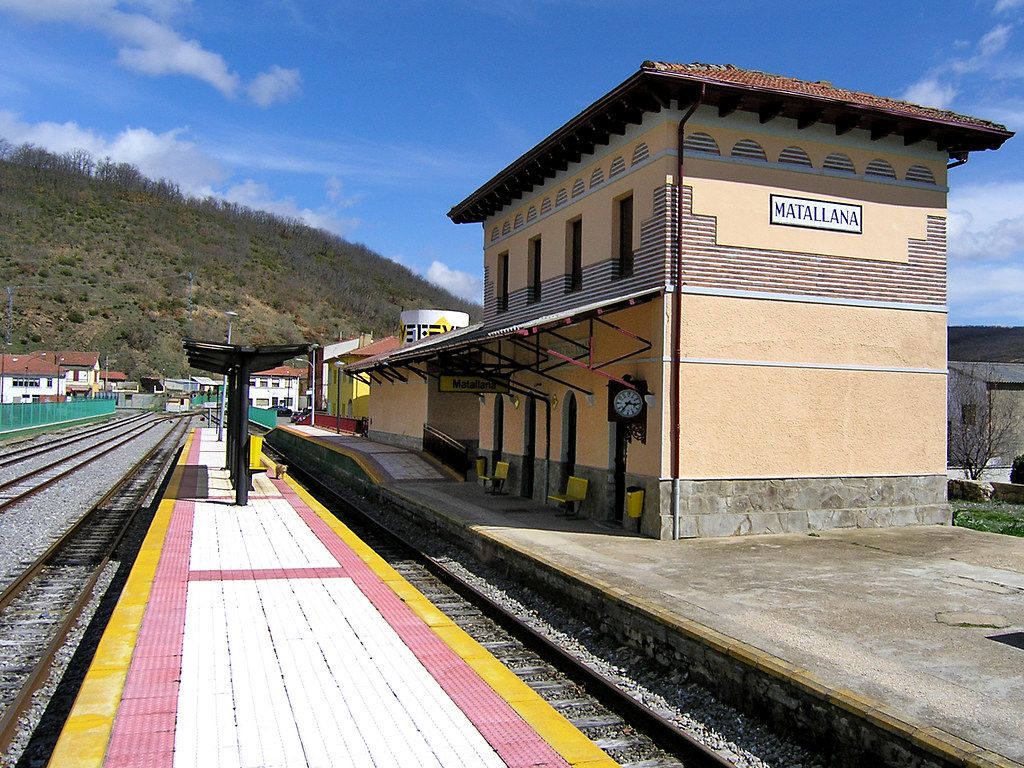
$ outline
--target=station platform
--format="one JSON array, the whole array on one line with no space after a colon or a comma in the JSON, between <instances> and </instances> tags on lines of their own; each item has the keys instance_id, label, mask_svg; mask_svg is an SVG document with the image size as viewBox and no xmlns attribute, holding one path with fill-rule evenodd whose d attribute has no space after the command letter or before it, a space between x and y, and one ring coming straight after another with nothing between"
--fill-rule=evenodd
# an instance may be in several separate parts
<instances>
[{"instance_id":1,"label":"station platform","mask_svg":"<svg viewBox=\"0 0 1024 768\"><path fill-rule=\"evenodd\" d=\"M212 429L200 429L190 437L51 758L54 768L141 768L315 766L550 766L590 768L616 765L602 751L443 614L292 480L257 475L247 506L235 507L224 465L224 447Z\"/></svg>"},{"instance_id":2,"label":"station platform","mask_svg":"<svg viewBox=\"0 0 1024 768\"><path fill-rule=\"evenodd\" d=\"M512 563L529 561L531 570L551 574L550 583L573 584L574 600L586 593L602 595L629 622L642 615L661 630L674 632L708 650L791 685L789 692L798 691L837 711L837 720L851 715L953 765L1024 767L1024 539L946 526L834 530L815 533L662 541L643 538L616 525L560 516L556 508L513 495L489 496L480 485L440 479L408 481L386 476L379 479L383 496L476 543L474 548ZM372 456L381 446L363 438L350 438L343 450Z\"/></svg>"}]
</instances>

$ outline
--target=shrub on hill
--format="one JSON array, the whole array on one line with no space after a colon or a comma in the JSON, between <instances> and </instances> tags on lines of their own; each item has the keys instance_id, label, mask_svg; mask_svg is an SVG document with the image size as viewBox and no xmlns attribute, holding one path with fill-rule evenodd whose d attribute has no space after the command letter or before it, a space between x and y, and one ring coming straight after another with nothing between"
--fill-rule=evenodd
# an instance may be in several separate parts
<instances>
[{"instance_id":1,"label":"shrub on hill","mask_svg":"<svg viewBox=\"0 0 1024 768\"><path fill-rule=\"evenodd\" d=\"M171 181L149 179L129 164L94 159L84 151L55 154L29 144L16 147L0 138L0 284L13 290L10 351L26 351L40 347L97 350L130 376L186 374L181 338L223 339L225 310L237 310L233 340L255 344L331 341L367 330L378 336L396 332L402 309L440 307L478 314L479 306L458 298L365 246L290 219L213 198L189 198Z\"/></svg>"}]
</instances>

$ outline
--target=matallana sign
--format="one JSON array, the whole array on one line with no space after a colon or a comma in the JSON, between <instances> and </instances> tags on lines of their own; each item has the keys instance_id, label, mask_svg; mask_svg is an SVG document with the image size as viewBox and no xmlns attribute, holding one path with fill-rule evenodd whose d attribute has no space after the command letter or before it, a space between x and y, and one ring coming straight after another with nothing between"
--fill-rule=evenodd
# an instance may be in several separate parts
<instances>
[{"instance_id":1,"label":"matallana sign","mask_svg":"<svg viewBox=\"0 0 1024 768\"><path fill-rule=\"evenodd\" d=\"M862 208L858 205L836 203L827 201L791 197L772 194L770 198L770 224L862 234Z\"/></svg>"}]
</instances>

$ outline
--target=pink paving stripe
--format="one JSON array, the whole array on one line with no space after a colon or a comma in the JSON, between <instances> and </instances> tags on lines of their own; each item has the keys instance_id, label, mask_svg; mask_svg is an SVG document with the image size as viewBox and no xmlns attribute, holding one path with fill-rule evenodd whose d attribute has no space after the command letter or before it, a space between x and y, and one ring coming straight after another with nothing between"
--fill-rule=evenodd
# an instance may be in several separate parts
<instances>
[{"instance_id":1,"label":"pink paving stripe","mask_svg":"<svg viewBox=\"0 0 1024 768\"><path fill-rule=\"evenodd\" d=\"M568 768L568 763L545 741L485 682L428 627L331 529L319 516L314 513L284 481L271 479L282 495L349 574L353 581L392 627L429 672L510 768L535 768L547 766Z\"/></svg>"},{"instance_id":2,"label":"pink paving stripe","mask_svg":"<svg viewBox=\"0 0 1024 768\"><path fill-rule=\"evenodd\" d=\"M193 570L189 572L189 581L265 580L274 579L303 579L348 578L348 573L343 567L310 567L308 568L250 569L213 570Z\"/></svg>"},{"instance_id":3,"label":"pink paving stripe","mask_svg":"<svg viewBox=\"0 0 1024 768\"><path fill-rule=\"evenodd\" d=\"M189 574L188 567L195 502L191 500L177 500L175 504L154 578L144 617L137 640L104 762L105 768L172 768L176 718L184 630L185 604ZM199 492L200 472L184 472L178 495L186 499ZM195 431L186 464L194 467L199 459L201 432Z\"/></svg>"}]
</instances>

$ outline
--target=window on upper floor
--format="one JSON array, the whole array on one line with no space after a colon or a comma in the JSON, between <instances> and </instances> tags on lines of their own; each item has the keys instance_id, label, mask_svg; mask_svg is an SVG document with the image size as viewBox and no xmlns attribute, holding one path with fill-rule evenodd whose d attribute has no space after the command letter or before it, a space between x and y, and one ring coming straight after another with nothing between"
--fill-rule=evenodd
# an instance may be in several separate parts
<instances>
[{"instance_id":1,"label":"window on upper floor","mask_svg":"<svg viewBox=\"0 0 1024 768\"><path fill-rule=\"evenodd\" d=\"M648 159L650 155L650 151L648 145L644 142L640 142L634 149L631 164L635 165Z\"/></svg>"},{"instance_id":2,"label":"window on upper floor","mask_svg":"<svg viewBox=\"0 0 1024 768\"><path fill-rule=\"evenodd\" d=\"M582 266L582 218L578 217L566 223L566 273L567 277L566 288L566 294L581 290L583 281Z\"/></svg>"},{"instance_id":3,"label":"window on upper floor","mask_svg":"<svg viewBox=\"0 0 1024 768\"><path fill-rule=\"evenodd\" d=\"M575 180L572 189L572 196L576 197L583 194L585 190L585 186L584 182L582 178Z\"/></svg>"},{"instance_id":4,"label":"window on upper floor","mask_svg":"<svg viewBox=\"0 0 1024 768\"><path fill-rule=\"evenodd\" d=\"M509 266L509 254L507 251L499 254L497 258L496 293L496 312L505 312L508 308L508 288Z\"/></svg>"},{"instance_id":5,"label":"window on upper floor","mask_svg":"<svg viewBox=\"0 0 1024 768\"><path fill-rule=\"evenodd\" d=\"M566 189L562 188L557 192L556 198L555 205L558 206L565 204L568 200L568 193Z\"/></svg>"},{"instance_id":6,"label":"window on upper floor","mask_svg":"<svg viewBox=\"0 0 1024 768\"><path fill-rule=\"evenodd\" d=\"M542 268L542 241L541 237L537 237L529 241L528 286L527 299L528 303L535 303L540 301L542 290L541 274Z\"/></svg>"},{"instance_id":7,"label":"window on upper floor","mask_svg":"<svg viewBox=\"0 0 1024 768\"><path fill-rule=\"evenodd\" d=\"M617 277L632 277L634 264L633 251L633 196L630 194L615 201L615 206L613 212L613 230L616 234Z\"/></svg>"},{"instance_id":8,"label":"window on upper floor","mask_svg":"<svg viewBox=\"0 0 1024 768\"><path fill-rule=\"evenodd\" d=\"M609 178L613 177L625 171L626 169L626 165L623 157L619 156L612 161L609 172Z\"/></svg>"}]
</instances>

